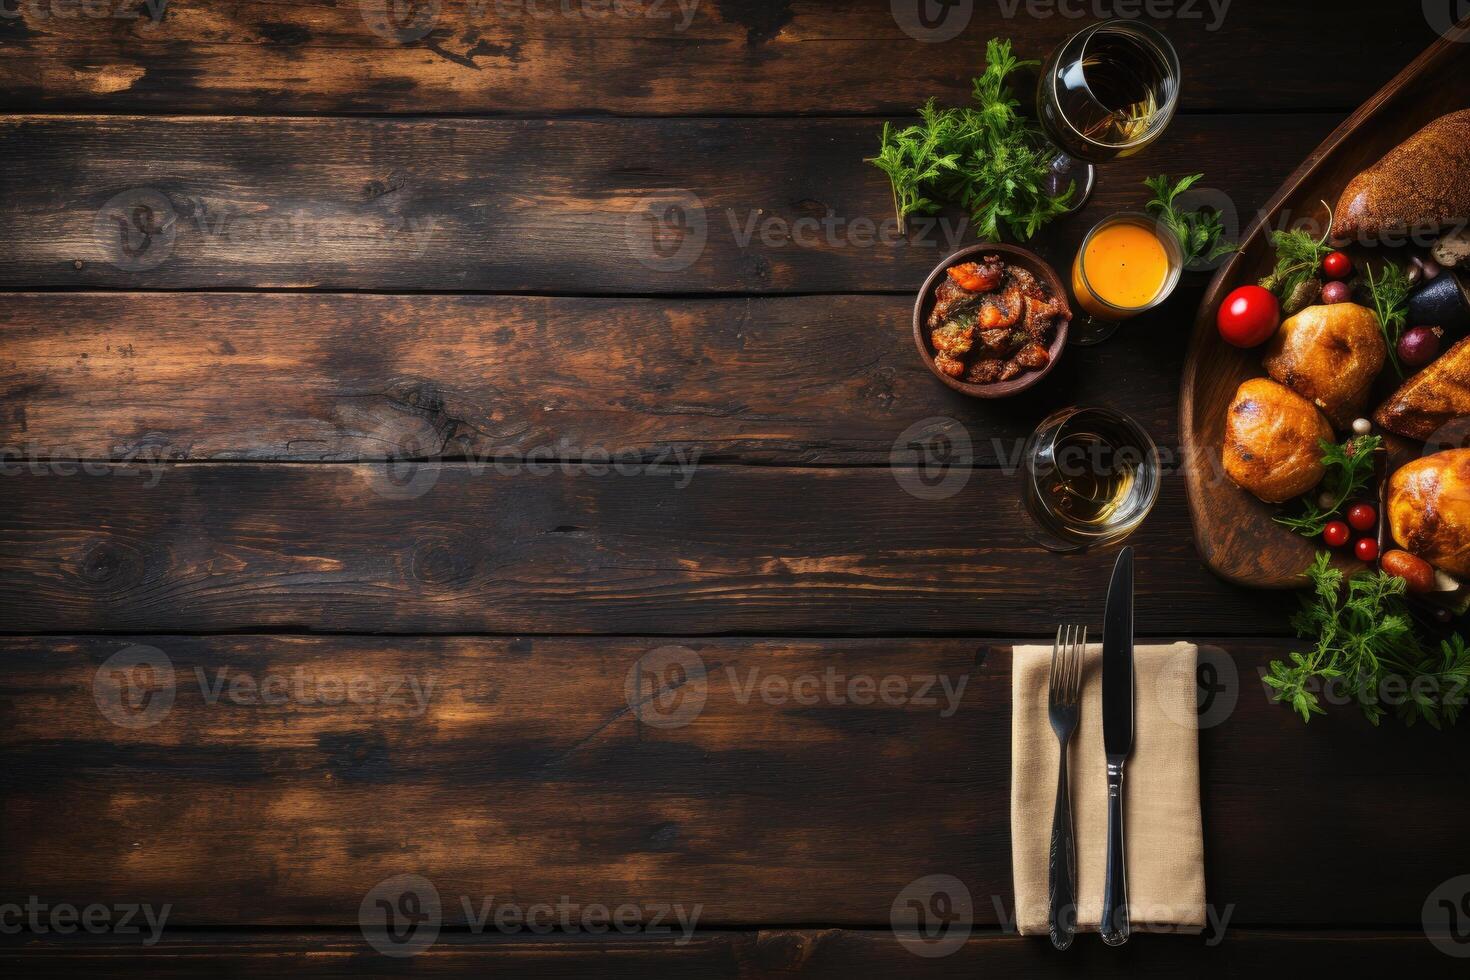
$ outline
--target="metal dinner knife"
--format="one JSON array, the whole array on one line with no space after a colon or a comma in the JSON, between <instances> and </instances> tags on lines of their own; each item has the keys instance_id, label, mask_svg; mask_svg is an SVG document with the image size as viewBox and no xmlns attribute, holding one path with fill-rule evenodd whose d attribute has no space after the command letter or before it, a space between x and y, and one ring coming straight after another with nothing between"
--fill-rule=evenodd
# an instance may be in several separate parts
<instances>
[{"instance_id":1,"label":"metal dinner knife","mask_svg":"<svg viewBox=\"0 0 1470 980\"><path fill-rule=\"evenodd\" d=\"M1128 941L1130 930L1128 911L1123 816L1123 782L1124 766L1133 746L1134 728L1133 589L1134 567L1132 547L1124 547L1118 556L1106 601L1102 655L1102 709L1108 792L1108 834L1105 889L1100 926L1101 937L1109 945L1116 946Z\"/></svg>"}]
</instances>

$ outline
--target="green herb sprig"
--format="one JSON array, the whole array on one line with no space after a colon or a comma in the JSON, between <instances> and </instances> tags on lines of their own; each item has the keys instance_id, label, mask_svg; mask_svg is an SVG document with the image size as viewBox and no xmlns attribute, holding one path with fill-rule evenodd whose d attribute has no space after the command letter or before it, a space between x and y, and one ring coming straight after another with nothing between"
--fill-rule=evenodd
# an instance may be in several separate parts
<instances>
[{"instance_id":1,"label":"green herb sprig","mask_svg":"<svg viewBox=\"0 0 1470 980\"><path fill-rule=\"evenodd\" d=\"M1176 208L1175 201L1183 193L1203 178L1204 174L1193 174L1171 183L1167 174L1145 179L1144 184L1154 192L1154 198L1146 204L1146 209L1173 232L1182 247L1185 267L1195 267L1212 261L1237 249L1237 244L1224 239L1224 229L1217 211L1204 209L1182 211Z\"/></svg>"},{"instance_id":2,"label":"green herb sprig","mask_svg":"<svg viewBox=\"0 0 1470 980\"><path fill-rule=\"evenodd\" d=\"M1336 518L1347 501L1366 489L1374 474L1374 454L1382 442L1382 436L1371 435L1354 437L1341 444L1335 444L1327 440L1318 440L1323 453L1321 461L1326 471L1315 495L1309 494L1301 497L1302 513L1297 517L1277 516L1273 520L1308 538L1314 538L1320 535L1328 522ZM1318 498L1325 494L1331 496L1332 506L1321 507Z\"/></svg>"},{"instance_id":3,"label":"green herb sprig","mask_svg":"<svg viewBox=\"0 0 1470 980\"><path fill-rule=\"evenodd\" d=\"M1067 203L1075 191L1075 183L1057 197L1044 190L1054 152L1036 125L1018 113L1020 106L1006 80L1015 70L1039 64L1014 58L1010 40L992 39L987 43L987 64L984 73L973 80L973 106L940 109L932 98L919 111L921 123L900 129L884 124L878 156L867 159L890 178L896 217L905 232L909 214L936 214L946 202L965 208L972 215L978 238L997 239L1005 232L1020 240L1029 239L1048 222L1068 211Z\"/></svg>"},{"instance_id":4,"label":"green herb sprig","mask_svg":"<svg viewBox=\"0 0 1470 980\"><path fill-rule=\"evenodd\" d=\"M1330 227L1318 240L1305 231L1297 229L1272 232L1271 240L1277 255L1276 265L1271 273L1258 283L1285 301L1303 284L1316 278L1324 258L1334 250L1327 244L1330 233Z\"/></svg>"},{"instance_id":5,"label":"green herb sprig","mask_svg":"<svg viewBox=\"0 0 1470 980\"><path fill-rule=\"evenodd\" d=\"M1311 650L1289 654L1289 662L1273 661L1263 681L1273 689L1273 698L1292 707L1305 721L1325 712L1315 688L1335 682L1358 703L1368 720L1376 726L1386 713L1385 696L1396 702L1396 715L1409 727L1422 719L1436 729L1456 723L1470 688L1470 649L1458 633L1434 645L1423 638L1404 600L1405 581L1380 571L1356 575L1349 579L1331 564L1331 553L1322 551L1305 574L1313 586L1291 622L1300 637L1315 641Z\"/></svg>"},{"instance_id":6,"label":"green herb sprig","mask_svg":"<svg viewBox=\"0 0 1470 980\"><path fill-rule=\"evenodd\" d=\"M1406 272L1391 260L1385 260L1380 271L1376 276L1371 268L1365 274L1367 289L1388 348L1388 357L1399 377L1404 378L1404 372L1397 353L1397 345L1407 321L1408 299L1414 287Z\"/></svg>"}]
</instances>

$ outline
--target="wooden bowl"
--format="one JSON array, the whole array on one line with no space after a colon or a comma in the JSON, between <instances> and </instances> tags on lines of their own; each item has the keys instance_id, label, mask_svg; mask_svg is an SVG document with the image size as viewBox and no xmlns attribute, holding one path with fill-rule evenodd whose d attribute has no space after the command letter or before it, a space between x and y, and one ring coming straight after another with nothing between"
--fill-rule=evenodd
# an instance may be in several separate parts
<instances>
[{"instance_id":1,"label":"wooden bowl","mask_svg":"<svg viewBox=\"0 0 1470 980\"><path fill-rule=\"evenodd\" d=\"M1037 384L1055 367L1066 346L1070 318L1061 320L1056 327L1049 349L1049 363L1042 368L1028 370L1008 380L989 384L971 383L949 377L937 369L925 324L934 302L934 292L949 267L969 261L977 261L984 255L998 255L1008 264L1018 265L1035 275L1053 294L1067 300L1070 309L1069 295L1056 271L1037 255L1021 247L999 243L983 243L961 249L944 259L925 280L915 304L913 318L913 336L919 354L936 378L955 391L977 398L1000 398L1017 394Z\"/></svg>"}]
</instances>

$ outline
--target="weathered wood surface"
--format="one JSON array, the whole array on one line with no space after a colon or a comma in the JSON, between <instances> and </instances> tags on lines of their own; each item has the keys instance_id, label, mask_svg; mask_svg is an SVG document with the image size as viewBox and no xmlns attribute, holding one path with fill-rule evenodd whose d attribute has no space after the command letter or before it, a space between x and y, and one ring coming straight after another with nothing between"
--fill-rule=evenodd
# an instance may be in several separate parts
<instances>
[{"instance_id":1,"label":"weathered wood surface","mask_svg":"<svg viewBox=\"0 0 1470 980\"><path fill-rule=\"evenodd\" d=\"M952 450L980 465L1015 465L1033 427L1050 412L1069 404L1108 404L1132 414L1164 448L1177 445L1176 396L1171 385L1141 381L1176 373L1183 357L1177 327L1199 296L1194 284L1153 314L1129 325L1123 343L1068 350L1045 383L1024 396L996 402L965 398L937 383L914 349L910 331L912 300L905 296L772 297L684 302L671 299L309 294L91 293L0 294L0 442L6 460L67 459L318 460L517 457L536 452L573 460L599 451L643 460L697 452L702 461L881 464L909 459L909 440L944 433L969 439Z\"/></svg>"},{"instance_id":2,"label":"weathered wood surface","mask_svg":"<svg viewBox=\"0 0 1470 980\"><path fill-rule=\"evenodd\" d=\"M977 921L994 926L1013 914L1009 833L1010 654L1007 645L975 640L890 639L269 637L11 637L0 642L5 841L0 900L172 903L174 925L355 925L363 896L392 875L422 874L439 892L445 926L466 926L461 896L512 903L701 904L700 927L799 924L886 927L892 901L921 875L953 874L971 891ZM1258 671L1293 648L1291 642L1199 638L1219 650L1201 746L1208 901L1234 928L1268 924L1417 927L1425 897L1458 869L1445 846L1407 846L1402 829L1421 841L1453 841L1462 829L1467 733L1369 726L1350 705L1308 725L1267 698ZM138 643L152 650L153 670L127 674L136 691L118 689L116 653ZM673 644L684 674L646 658ZM650 679L629 702L629 675L641 659ZM1362 888L1363 868L1393 868Z\"/></svg>"},{"instance_id":3,"label":"weathered wood surface","mask_svg":"<svg viewBox=\"0 0 1470 980\"><path fill-rule=\"evenodd\" d=\"M1098 15L1138 16L1153 9L1169 15L1150 21L1170 36L1184 64L1183 104L1192 109L1277 108L1285 98L1294 107L1348 109L1368 95L1436 36L1420 4L1346 0L1311 16L1273 0L1106 4L976 0L926 10L945 14L932 34L918 29L919 3L719 0L555 0L451 0L399 3L383 0L209 4L199 0L122 0L103 4L11 3L0 21L0 107L13 111L44 109L130 111L481 113L613 112L626 114L907 112L932 95L955 102L969 98L969 78L981 70L986 37L1011 36L1023 57L1040 58ZM921 40L901 29L894 10L904 15Z\"/></svg>"},{"instance_id":4,"label":"weathered wood surface","mask_svg":"<svg viewBox=\"0 0 1470 980\"><path fill-rule=\"evenodd\" d=\"M1043 939L977 932L949 957L925 959L911 954L887 931L769 929L757 932L705 931L683 946L668 938L628 936L483 937L444 933L431 948L408 961L386 959L357 936L305 936L288 932L183 934L151 947L92 937L0 943L0 962L35 975L104 979L196 977L203 973L249 976L284 972L306 978L371 977L479 977L507 975L548 979L595 976L612 980L649 977L776 978L867 978L902 980L962 976L1025 980L1048 975L1091 977L1186 976L1212 980L1286 971L1310 972L1348 963L1356 969L1389 975L1411 971L1417 977L1455 977L1458 964L1416 933L1403 931L1326 932L1263 930L1228 931L1223 943L1208 949L1204 937L1142 936L1118 950L1094 941L1080 941L1063 957Z\"/></svg>"},{"instance_id":5,"label":"weathered wood surface","mask_svg":"<svg viewBox=\"0 0 1470 980\"><path fill-rule=\"evenodd\" d=\"M683 463L621 471L611 464L560 465L534 459L523 462L340 464L107 464L88 467L8 464L0 497L0 629L18 632L293 629L322 631L660 633L784 632L858 634L921 632L1035 633L1051 630L1059 618L1100 614L1112 556L1109 552L1048 554L1031 538L1020 507L1020 476L993 469L702 467ZM1281 632L1286 597L1266 600L1220 581L1201 566L1191 542L1181 480L1168 478L1157 507L1133 541L1139 550L1139 631Z\"/></svg>"},{"instance_id":6,"label":"weathered wood surface","mask_svg":"<svg viewBox=\"0 0 1470 980\"><path fill-rule=\"evenodd\" d=\"M0 250L0 288L296 288L385 291L511 291L610 294L913 292L942 257L975 237L962 215L913 228L908 238L898 236L887 178L863 159L876 151L879 122L853 119L427 120L8 116L0 123ZM1105 214L1141 208L1150 195L1140 182L1151 174L1206 172L1210 186L1230 190L1215 200L1247 221L1293 164L1338 122L1338 115L1183 116L1149 152L1105 167L1090 206L1049 233L1040 251L1064 267L1087 228Z\"/></svg>"}]
</instances>

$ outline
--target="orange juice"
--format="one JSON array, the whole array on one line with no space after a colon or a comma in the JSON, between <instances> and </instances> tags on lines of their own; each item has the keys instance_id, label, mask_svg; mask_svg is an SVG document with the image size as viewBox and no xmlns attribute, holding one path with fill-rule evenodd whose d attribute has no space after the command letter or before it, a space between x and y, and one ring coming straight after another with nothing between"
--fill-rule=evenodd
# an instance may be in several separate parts
<instances>
[{"instance_id":1,"label":"orange juice","mask_svg":"<svg viewBox=\"0 0 1470 980\"><path fill-rule=\"evenodd\" d=\"M1073 268L1073 289L1079 305L1095 317L1113 320L1126 318L1153 304L1174 277L1176 270L1170 250L1151 220L1120 216L1102 223L1089 235L1078 255Z\"/></svg>"}]
</instances>

